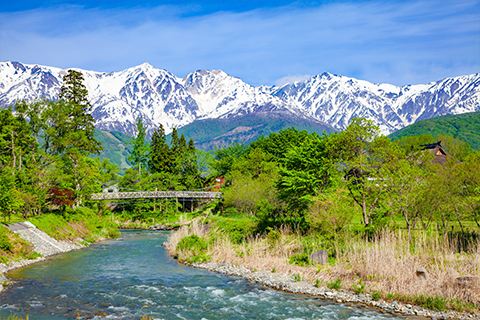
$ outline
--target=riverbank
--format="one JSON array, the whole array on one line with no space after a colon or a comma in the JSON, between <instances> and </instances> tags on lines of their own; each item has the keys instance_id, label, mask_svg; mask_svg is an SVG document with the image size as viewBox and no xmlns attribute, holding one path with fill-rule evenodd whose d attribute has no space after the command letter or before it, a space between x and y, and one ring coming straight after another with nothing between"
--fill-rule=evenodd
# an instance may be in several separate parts
<instances>
[{"instance_id":1,"label":"riverbank","mask_svg":"<svg viewBox=\"0 0 480 320\"><path fill-rule=\"evenodd\" d=\"M226 263L209 262L205 263L191 263L184 262L184 264L192 267L204 269L214 272L240 277L252 282L257 283L270 288L296 294L307 294L334 301L338 303L361 305L368 308L374 308L384 313L399 315L410 317L427 318L434 320L448 319L479 320L480 316L468 313L451 310L447 311L435 311L409 304L400 303L396 301L388 302L381 299L377 300L373 299L370 294L357 294L353 292L342 289L338 290L330 289L326 287L316 287L309 282L303 281L294 275L265 271L253 271L243 266L233 265Z\"/></svg>"},{"instance_id":2,"label":"riverbank","mask_svg":"<svg viewBox=\"0 0 480 320\"><path fill-rule=\"evenodd\" d=\"M4 284L8 284L8 280L2 275L11 270L27 266L28 265L44 261L50 256L71 251L80 249L85 247L83 240L79 238L75 241L61 241L54 239L31 223L29 222L22 222L9 225L8 228L24 240L32 244L33 250L42 256L32 260L23 259L6 264L4 263L0 263L0 292L3 290Z\"/></svg>"},{"instance_id":3,"label":"riverbank","mask_svg":"<svg viewBox=\"0 0 480 320\"><path fill-rule=\"evenodd\" d=\"M477 264L478 254L458 255L442 251L438 243L434 252L431 247L418 242L414 252L401 244L409 244L394 234L384 234L373 243L354 242L333 260L324 265L304 261L306 265L298 265L292 258L306 242L304 238L292 233L284 232L272 232L268 235L248 238L238 243L230 241L228 234L222 233L215 224L203 224L199 220L188 228L184 227L170 235L168 241L164 244L171 255L190 265L224 273L240 276L273 288L296 293L307 293L338 300L365 304L389 312L398 312L407 316L420 316L436 319L456 318L461 319L479 319L478 304L478 283L474 281L476 277L467 277L468 274L476 274L473 270ZM428 272L420 276L414 271L424 266ZM206 261L215 261L214 265L197 263ZM455 281L459 278L473 281L467 282ZM430 251L423 250L422 245Z\"/></svg>"}]
</instances>

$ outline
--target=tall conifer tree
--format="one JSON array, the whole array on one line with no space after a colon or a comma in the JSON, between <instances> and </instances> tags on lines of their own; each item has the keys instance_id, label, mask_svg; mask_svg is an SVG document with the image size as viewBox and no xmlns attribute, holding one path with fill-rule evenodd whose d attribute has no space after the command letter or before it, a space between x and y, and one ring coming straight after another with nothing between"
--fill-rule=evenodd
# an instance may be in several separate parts
<instances>
[{"instance_id":1,"label":"tall conifer tree","mask_svg":"<svg viewBox=\"0 0 480 320\"><path fill-rule=\"evenodd\" d=\"M151 173L160 172L169 172L170 153L170 149L166 141L165 131L163 126L161 123L158 128L154 132L152 136L150 155L149 165L149 170Z\"/></svg>"}]
</instances>

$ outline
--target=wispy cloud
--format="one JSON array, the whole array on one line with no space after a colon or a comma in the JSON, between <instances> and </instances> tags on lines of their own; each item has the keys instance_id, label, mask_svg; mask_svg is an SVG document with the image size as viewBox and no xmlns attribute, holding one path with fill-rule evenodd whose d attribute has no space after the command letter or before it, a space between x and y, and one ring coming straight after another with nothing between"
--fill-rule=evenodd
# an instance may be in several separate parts
<instances>
[{"instance_id":1,"label":"wispy cloud","mask_svg":"<svg viewBox=\"0 0 480 320\"><path fill-rule=\"evenodd\" d=\"M279 83L294 80L296 76L288 75L318 74L326 71L376 82L386 82L401 85L411 83L424 83L455 75L480 72L480 1L435 1L369 2L330 2L304 8L295 3L277 7L266 7L243 11L214 11L198 14L198 4L169 5L123 8L89 8L73 5L66 5L15 12L2 12L0 22L0 59L64 67L74 67L102 71L117 71L146 62L181 76L198 69L221 69L254 85Z\"/></svg>"}]
</instances>

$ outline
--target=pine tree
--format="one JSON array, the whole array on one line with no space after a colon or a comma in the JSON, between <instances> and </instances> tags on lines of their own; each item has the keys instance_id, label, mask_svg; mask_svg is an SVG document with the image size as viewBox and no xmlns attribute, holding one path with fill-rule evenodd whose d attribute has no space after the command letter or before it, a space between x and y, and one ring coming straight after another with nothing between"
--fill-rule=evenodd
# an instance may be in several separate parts
<instances>
[{"instance_id":1,"label":"pine tree","mask_svg":"<svg viewBox=\"0 0 480 320\"><path fill-rule=\"evenodd\" d=\"M169 172L170 153L170 149L166 141L166 137L164 128L162 124L154 131L152 137L150 155L150 159L148 163L150 173L161 172Z\"/></svg>"},{"instance_id":2,"label":"pine tree","mask_svg":"<svg viewBox=\"0 0 480 320\"><path fill-rule=\"evenodd\" d=\"M146 127L144 126L141 118L138 118L136 124L137 134L135 138L132 143L133 147L131 154L128 158L134 165L138 167L139 172L141 176L142 170L142 165L146 166L148 160L147 155L148 157L149 146L146 142Z\"/></svg>"},{"instance_id":3,"label":"pine tree","mask_svg":"<svg viewBox=\"0 0 480 320\"><path fill-rule=\"evenodd\" d=\"M88 91L83 83L84 79L82 73L74 70L70 69L63 79L63 84L60 90L59 99L59 103L51 104L50 116L55 119L56 124L58 125L56 134L58 143L57 152L60 153L70 148L74 148L75 152L90 153L98 154L103 149L100 143L94 138L95 128L95 121L91 113L91 105L88 100ZM65 106L61 103L65 101Z\"/></svg>"}]
</instances>

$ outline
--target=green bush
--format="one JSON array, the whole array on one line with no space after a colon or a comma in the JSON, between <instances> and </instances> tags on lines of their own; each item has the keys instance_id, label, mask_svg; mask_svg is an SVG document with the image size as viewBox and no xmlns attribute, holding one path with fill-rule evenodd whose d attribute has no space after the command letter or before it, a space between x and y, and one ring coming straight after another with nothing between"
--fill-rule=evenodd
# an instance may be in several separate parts
<instances>
[{"instance_id":1,"label":"green bush","mask_svg":"<svg viewBox=\"0 0 480 320\"><path fill-rule=\"evenodd\" d=\"M364 279L360 278L357 284L352 284L352 288L356 294L361 294L365 293L365 285L363 284L363 280Z\"/></svg>"},{"instance_id":2,"label":"green bush","mask_svg":"<svg viewBox=\"0 0 480 320\"><path fill-rule=\"evenodd\" d=\"M327 283L327 287L331 289L339 290L341 287L341 279L339 278L337 278L337 280Z\"/></svg>"},{"instance_id":3,"label":"green bush","mask_svg":"<svg viewBox=\"0 0 480 320\"><path fill-rule=\"evenodd\" d=\"M441 311L446 309L447 307L447 300L444 298L440 296L434 296L434 297L421 294L414 297L414 301L416 305L417 304L429 309Z\"/></svg>"},{"instance_id":4,"label":"green bush","mask_svg":"<svg viewBox=\"0 0 480 320\"><path fill-rule=\"evenodd\" d=\"M311 259L309 258L308 254L300 253L298 254L296 254L290 257L289 263L292 264L304 267L307 267L311 265L312 263Z\"/></svg>"},{"instance_id":5,"label":"green bush","mask_svg":"<svg viewBox=\"0 0 480 320\"><path fill-rule=\"evenodd\" d=\"M198 236L194 234L189 236L188 236L181 239L177 245L176 249L180 251L188 251L194 254L194 255L198 255L208 248L208 245L206 239L198 237Z\"/></svg>"},{"instance_id":6,"label":"green bush","mask_svg":"<svg viewBox=\"0 0 480 320\"><path fill-rule=\"evenodd\" d=\"M8 233L8 229L2 226L0 226L0 250L4 251L5 252L11 252L11 251L13 247L12 243L11 243L7 234Z\"/></svg>"},{"instance_id":7,"label":"green bush","mask_svg":"<svg viewBox=\"0 0 480 320\"><path fill-rule=\"evenodd\" d=\"M254 220L247 218L233 218L219 217L215 217L211 219L213 226L218 227L219 230L227 234L232 242L238 244L242 242L246 238L254 234L256 230L256 224Z\"/></svg>"},{"instance_id":8,"label":"green bush","mask_svg":"<svg viewBox=\"0 0 480 320\"><path fill-rule=\"evenodd\" d=\"M382 294L378 291L374 291L371 295L371 296L374 301L378 301L382 296Z\"/></svg>"}]
</instances>

